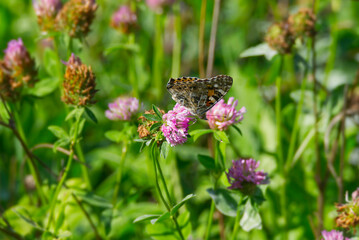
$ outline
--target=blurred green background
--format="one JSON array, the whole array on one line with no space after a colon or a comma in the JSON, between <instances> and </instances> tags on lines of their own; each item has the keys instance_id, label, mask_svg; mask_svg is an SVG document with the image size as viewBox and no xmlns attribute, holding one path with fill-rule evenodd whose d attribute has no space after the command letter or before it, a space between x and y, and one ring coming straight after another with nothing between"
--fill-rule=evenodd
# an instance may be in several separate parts
<instances>
[{"instance_id":1,"label":"blurred green background","mask_svg":"<svg viewBox=\"0 0 359 240\"><path fill-rule=\"evenodd\" d=\"M279 55L269 61L264 56L240 58L241 52L263 42L265 33L271 24L282 19L304 7L312 7L312 1L266 0L249 1L241 0L222 0L221 4L216 41L213 75L224 74L232 76L235 82L225 99L232 96L248 110L240 127L243 137L231 129L228 134L233 147L227 149L228 168L232 159L251 157L261 161L260 168L269 174L271 181L266 191L266 200L260 208L264 228L250 232L240 231L241 239L283 239L283 232L287 233L289 239L314 239L314 233L318 224L317 211L318 187L316 183L314 141L308 136L313 128L312 80L307 83L295 153L304 141L310 140L292 164L286 176L281 175L276 155L275 80L277 76ZM154 104L167 111L175 105L166 89L166 83L170 77L199 76L198 59L198 40L201 15L201 1L177 0L175 5L180 8L181 28L181 56L179 76L171 76L175 12L171 9L162 13L163 23L162 35L163 45L159 46L155 38L157 14L150 10L143 1L97 0L98 8L89 34L82 42L75 40L73 50L85 64L91 65L97 79L97 103L91 107L98 120L97 124L87 120L83 133L82 146L89 168L94 194L111 201L116 172L121 161L121 144L112 143L105 136L106 131L123 129L127 123L111 121L103 116L108 104L120 95L136 95L135 89L144 109L148 109ZM342 109L344 101L344 86L352 84L358 67L359 55L359 1L349 0L317 0L317 78L325 90L320 90L318 104L321 163L325 180L324 203L324 228L328 230L335 227L336 208L334 204L338 202L338 188L334 179L326 169L327 154L324 148L324 135L330 122ZM110 239L150 239L144 223L133 224L133 220L140 215L159 212L164 209L153 198L154 182L147 151L139 153L140 143L131 143L121 182L119 202L115 207L116 213L112 219L108 218L109 210L102 204L90 204L86 206L101 232ZM172 148L169 157L162 161L165 174L177 199L181 199L192 192L197 196L186 205L189 212L193 239L202 239L205 229L211 200L206 190L213 185L211 175L198 161L197 154L211 154L208 149L208 137L204 136L196 142ZM0 214L5 212L15 230L30 239L38 239L35 227L18 217L10 208L22 207L41 225L44 221L43 209L37 209L32 201L34 193L26 189L24 179L28 172L23 151L19 143L8 129L0 126ZM31 0L0 0L0 50L4 50L11 39L21 38L38 65L40 79L51 78L51 54L43 47L47 44L41 34ZM21 120L30 148L42 143L53 143L57 138L47 129L51 124L69 128L64 121L67 111L62 102L60 89L55 89L42 96L27 95L22 98L19 111ZM307 60L307 47L304 43L297 48L297 53L284 56L283 76L281 90L282 108L282 142L284 155L286 159L298 101L301 82L304 76L303 64L298 60L298 55ZM358 116L346 120L343 180L343 189L350 193L359 186L359 149ZM70 231L73 239L94 239L88 223L69 197L64 193L62 204L70 203L65 210L66 217L61 229ZM110 27L110 17L120 5L128 3L135 6L138 19L138 24L132 36L134 40ZM66 162L66 155L42 147L33 152L56 172ZM225 232L228 237L232 229L234 218L226 217L217 212L215 216L211 239L220 239L220 232ZM213 10L213 1L208 1L206 12L204 42L205 64L207 60ZM81 164L74 163L67 185L81 186ZM154 51L162 46L163 54L159 78L154 78ZM41 175L49 185L57 182L46 170L40 167ZM286 181L286 206L281 206L280 193ZM201 121L190 129L206 128L206 123ZM65 51L60 53L61 60L66 61L70 55ZM331 144L336 137L333 132L328 139ZM339 170L339 152L334 165ZM283 218L283 207L287 210L288 218ZM134 69L134 76L129 75L129 68ZM8 239L6 235L0 233L0 239Z\"/></svg>"}]
</instances>

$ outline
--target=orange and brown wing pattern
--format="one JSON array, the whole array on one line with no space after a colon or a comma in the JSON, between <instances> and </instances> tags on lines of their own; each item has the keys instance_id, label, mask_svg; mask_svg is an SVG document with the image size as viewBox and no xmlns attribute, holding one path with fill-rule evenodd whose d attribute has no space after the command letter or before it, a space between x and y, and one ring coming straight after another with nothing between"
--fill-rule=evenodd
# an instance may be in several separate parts
<instances>
[{"instance_id":1,"label":"orange and brown wing pattern","mask_svg":"<svg viewBox=\"0 0 359 240\"><path fill-rule=\"evenodd\" d=\"M167 88L170 93L175 101L181 105L189 109L193 114L205 119L205 113L215 105L218 101L224 97L232 86L233 80L230 76L224 75L220 75L210 78L202 79L194 77L182 77L175 79L171 78L167 84Z\"/></svg>"}]
</instances>

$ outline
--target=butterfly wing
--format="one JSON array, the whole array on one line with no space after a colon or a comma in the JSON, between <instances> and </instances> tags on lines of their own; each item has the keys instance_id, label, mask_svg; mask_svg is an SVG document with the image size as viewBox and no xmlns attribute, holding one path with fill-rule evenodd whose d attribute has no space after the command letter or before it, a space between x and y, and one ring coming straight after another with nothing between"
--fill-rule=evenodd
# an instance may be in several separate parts
<instances>
[{"instance_id":1,"label":"butterfly wing","mask_svg":"<svg viewBox=\"0 0 359 240\"><path fill-rule=\"evenodd\" d=\"M193 114L198 116L203 119L205 119L205 113L215 105L219 101L223 98L232 86L233 80L230 76L222 75L218 75L218 76L211 78L202 79L190 77L183 77L175 79L171 78L167 84L167 88L170 93L175 101L181 105L189 109Z\"/></svg>"}]
</instances>

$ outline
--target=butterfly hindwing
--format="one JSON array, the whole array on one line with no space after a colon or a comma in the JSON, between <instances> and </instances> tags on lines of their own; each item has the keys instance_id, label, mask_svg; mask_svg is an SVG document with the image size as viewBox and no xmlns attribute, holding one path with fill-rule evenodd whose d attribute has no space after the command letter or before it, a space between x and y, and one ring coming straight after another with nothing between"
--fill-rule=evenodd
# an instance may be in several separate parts
<instances>
[{"instance_id":1,"label":"butterfly hindwing","mask_svg":"<svg viewBox=\"0 0 359 240\"><path fill-rule=\"evenodd\" d=\"M217 102L223 98L232 86L233 80L230 76L220 75L215 77L203 79L192 77L183 77L175 79L171 78L167 84L167 88L170 93L175 101L181 105L187 108L194 114L201 118L205 118L205 113L214 106Z\"/></svg>"}]
</instances>

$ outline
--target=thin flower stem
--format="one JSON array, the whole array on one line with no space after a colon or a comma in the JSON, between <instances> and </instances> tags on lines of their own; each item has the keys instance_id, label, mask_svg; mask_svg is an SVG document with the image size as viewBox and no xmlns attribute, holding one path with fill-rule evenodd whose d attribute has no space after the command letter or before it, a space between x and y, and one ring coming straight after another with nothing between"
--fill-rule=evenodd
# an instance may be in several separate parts
<instances>
[{"instance_id":1,"label":"thin flower stem","mask_svg":"<svg viewBox=\"0 0 359 240\"><path fill-rule=\"evenodd\" d=\"M156 144L156 142L154 142L151 151L151 157L152 155L154 165L156 182L156 186L161 199L165 205L169 213L171 210L172 205L171 200L166 183L161 169L158 160L158 154ZM167 197L169 199L170 203L170 206L166 201L162 193L159 185L158 178L157 169L159 173L164 186ZM177 221L177 219L175 215L172 215L171 217L182 240L184 240L185 239L183 235L180 227Z\"/></svg>"},{"instance_id":2,"label":"thin flower stem","mask_svg":"<svg viewBox=\"0 0 359 240\"><path fill-rule=\"evenodd\" d=\"M90 216L84 207L82 203L73 192L72 195L74 199L79 206L81 210L84 214L89 223L95 234L97 240L101 240L102 238L99 233L95 225Z\"/></svg>"},{"instance_id":3,"label":"thin flower stem","mask_svg":"<svg viewBox=\"0 0 359 240\"><path fill-rule=\"evenodd\" d=\"M77 154L78 160L81 164L81 168L83 177L85 181L87 189L91 191L92 190L92 186L91 181L89 175L88 168L86 164L86 160L85 160L81 145L80 144L78 141L75 145L76 152ZM74 157L75 159L75 156Z\"/></svg>"},{"instance_id":4,"label":"thin flower stem","mask_svg":"<svg viewBox=\"0 0 359 240\"><path fill-rule=\"evenodd\" d=\"M64 171L60 181L57 186L54 194L51 201L49 210L50 210L49 218L47 224L46 229L49 230L53 216L57 199L61 189L65 181L72 164L73 159L74 155L74 147L76 144L78 136L79 123L81 118L79 116L76 120L75 125L75 130L73 140L70 146L70 153L65 170Z\"/></svg>"},{"instance_id":5,"label":"thin flower stem","mask_svg":"<svg viewBox=\"0 0 359 240\"><path fill-rule=\"evenodd\" d=\"M136 53L132 52L131 51L128 55L129 59L128 64L128 77L130 81L131 85L133 89L133 96L137 98L139 97L138 83L137 81L135 65L136 67L135 56ZM130 45L134 45L135 43L135 37L134 33L130 33L128 37L128 44Z\"/></svg>"},{"instance_id":6,"label":"thin flower stem","mask_svg":"<svg viewBox=\"0 0 359 240\"><path fill-rule=\"evenodd\" d=\"M238 204L236 217L235 219L233 231L232 235L231 240L236 240L236 238L238 231L239 227L239 223L241 214L241 209Z\"/></svg>"},{"instance_id":7,"label":"thin flower stem","mask_svg":"<svg viewBox=\"0 0 359 240\"><path fill-rule=\"evenodd\" d=\"M15 239L20 240L25 239L22 236L17 233L5 228L4 228L0 226L0 232L2 232L10 237L11 237Z\"/></svg>"},{"instance_id":8,"label":"thin flower stem","mask_svg":"<svg viewBox=\"0 0 359 240\"><path fill-rule=\"evenodd\" d=\"M281 86L282 78L283 56L279 56L281 57L280 61L280 70L278 75L276 79L276 93L275 104L276 124L277 135L276 133L277 140L277 154L278 160L279 170L283 178L283 184L280 193L281 209L281 213L284 218L284 225L283 238L284 240L288 239L287 229L288 223L287 212L287 208L286 201L287 203L286 192L286 184L287 186L286 179L287 177L285 172L284 163L282 144L281 138L282 134L281 129L282 129L281 122L282 117L281 106Z\"/></svg>"},{"instance_id":9,"label":"thin flower stem","mask_svg":"<svg viewBox=\"0 0 359 240\"><path fill-rule=\"evenodd\" d=\"M120 186L123 170L126 157L128 148L128 144L125 140L123 143L121 156L121 160L119 168L117 171L116 178L116 182L113 197L112 202L114 206L117 202L118 193L119 193Z\"/></svg>"},{"instance_id":10,"label":"thin flower stem","mask_svg":"<svg viewBox=\"0 0 359 240\"><path fill-rule=\"evenodd\" d=\"M15 126L10 128L11 129L23 148L28 157L29 161L27 161L30 171L34 179L37 192L42 203L45 204L47 203L47 199L43 191L42 190L41 179L39 171L34 160L34 156L32 152L29 149L27 145L27 141L20 121L20 118L16 110L12 109L12 115L14 116L15 120Z\"/></svg>"},{"instance_id":11,"label":"thin flower stem","mask_svg":"<svg viewBox=\"0 0 359 240\"><path fill-rule=\"evenodd\" d=\"M198 44L199 48L199 56L198 61L199 69L199 74L201 78L205 77L204 57L204 36L205 30L206 12L207 0L202 0L201 5L200 21L199 32L199 40Z\"/></svg>"},{"instance_id":12,"label":"thin flower stem","mask_svg":"<svg viewBox=\"0 0 359 240\"><path fill-rule=\"evenodd\" d=\"M306 67L304 72L300 90L300 98L297 107L296 111L295 118L290 139L290 141L289 148L285 165L285 170L283 170L287 173L289 172L293 162L293 158L296 144L297 137L299 129L299 120L302 112L302 108L304 100L305 91L308 75L308 68ZM309 59L309 52L310 54L309 50L307 54L307 59Z\"/></svg>"},{"instance_id":13,"label":"thin flower stem","mask_svg":"<svg viewBox=\"0 0 359 240\"><path fill-rule=\"evenodd\" d=\"M211 230L213 219L213 217L215 209L215 204L213 200L212 199L211 203L209 215L208 219L207 228L204 239L207 240L208 240L210 236Z\"/></svg>"},{"instance_id":14,"label":"thin flower stem","mask_svg":"<svg viewBox=\"0 0 359 240\"><path fill-rule=\"evenodd\" d=\"M170 211L171 209L169 205L165 199L160 188L158 179L157 168L157 157L156 146L153 146L151 150L151 157L153 161L155 173L155 177L156 187L159 195L167 210ZM154 145L157 143L153 143Z\"/></svg>"},{"instance_id":15,"label":"thin flower stem","mask_svg":"<svg viewBox=\"0 0 359 240\"><path fill-rule=\"evenodd\" d=\"M154 85L156 92L157 99L161 99L163 94L163 85L162 78L163 58L164 53L163 52L163 18L162 14L156 14L155 19L155 35L154 39L153 70L153 77Z\"/></svg>"},{"instance_id":16,"label":"thin flower stem","mask_svg":"<svg viewBox=\"0 0 359 240\"><path fill-rule=\"evenodd\" d=\"M210 235L213 219L215 208L215 204L213 200L211 202L210 212L208 217L207 228L204 239L208 240ZM214 149L214 157L216 168L220 168L219 163L220 153L219 142L213 137L212 143L213 141L215 146ZM214 188L215 190L217 188L218 180L222 174L222 173L218 175L216 173L215 177ZM225 166L221 166L221 168L223 167Z\"/></svg>"},{"instance_id":17,"label":"thin flower stem","mask_svg":"<svg viewBox=\"0 0 359 240\"><path fill-rule=\"evenodd\" d=\"M175 204L172 199L169 193L169 192L164 176L158 160L158 157L156 157L156 162L158 171L162 182L165 190L165 193L169 202L169 206L172 208Z\"/></svg>"},{"instance_id":18,"label":"thin flower stem","mask_svg":"<svg viewBox=\"0 0 359 240\"><path fill-rule=\"evenodd\" d=\"M175 14L174 19L174 37L173 35L174 40L173 45L172 62L172 66L171 77L175 78L179 76L180 75L181 59L181 46L182 42L181 38L182 36L181 31L181 19L180 8L180 4L179 2L174 5L173 9Z\"/></svg>"},{"instance_id":19,"label":"thin flower stem","mask_svg":"<svg viewBox=\"0 0 359 240\"><path fill-rule=\"evenodd\" d=\"M216 38L218 22L220 9L220 4L221 0L215 0L213 12L212 23L211 29L210 42L208 56L207 69L206 73L206 77L211 77L213 70L214 58L215 50Z\"/></svg>"}]
</instances>

